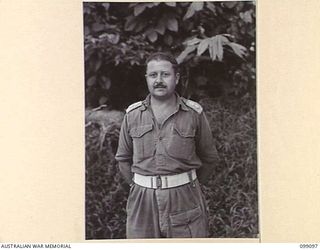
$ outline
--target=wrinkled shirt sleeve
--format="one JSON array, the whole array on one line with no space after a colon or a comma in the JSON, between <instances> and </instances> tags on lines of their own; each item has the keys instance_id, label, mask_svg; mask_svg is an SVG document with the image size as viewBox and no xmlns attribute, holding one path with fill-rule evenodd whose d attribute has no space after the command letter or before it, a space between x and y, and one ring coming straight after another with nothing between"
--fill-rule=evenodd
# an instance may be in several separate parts
<instances>
[{"instance_id":1,"label":"wrinkled shirt sleeve","mask_svg":"<svg viewBox=\"0 0 320 250\"><path fill-rule=\"evenodd\" d=\"M132 162L133 150L133 144L131 136L129 134L128 122L128 118L127 114L126 114L122 123L119 138L118 149L115 158L118 161L123 161Z\"/></svg>"},{"instance_id":2,"label":"wrinkled shirt sleeve","mask_svg":"<svg viewBox=\"0 0 320 250\"><path fill-rule=\"evenodd\" d=\"M215 143L213 139L212 134L209 123L203 111L200 115L199 119L198 128L196 136L196 148L198 157L199 157L203 164L203 167L212 167L211 171L213 171L215 166L218 164L219 158L217 150L215 146Z\"/></svg>"}]
</instances>

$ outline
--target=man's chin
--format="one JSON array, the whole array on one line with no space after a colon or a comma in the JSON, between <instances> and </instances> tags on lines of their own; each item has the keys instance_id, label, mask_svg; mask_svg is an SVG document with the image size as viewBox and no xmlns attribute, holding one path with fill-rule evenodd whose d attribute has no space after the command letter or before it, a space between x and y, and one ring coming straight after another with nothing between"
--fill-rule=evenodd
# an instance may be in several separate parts
<instances>
[{"instance_id":1,"label":"man's chin","mask_svg":"<svg viewBox=\"0 0 320 250\"><path fill-rule=\"evenodd\" d=\"M154 89L153 94L153 95L158 96L156 95L161 96L167 95L167 91L166 88L156 88L158 89Z\"/></svg>"},{"instance_id":2,"label":"man's chin","mask_svg":"<svg viewBox=\"0 0 320 250\"><path fill-rule=\"evenodd\" d=\"M169 94L166 92L161 93L157 92L159 93L153 93L151 94L153 98L157 99L158 100L167 100L171 98L174 94Z\"/></svg>"},{"instance_id":3,"label":"man's chin","mask_svg":"<svg viewBox=\"0 0 320 250\"><path fill-rule=\"evenodd\" d=\"M165 87L156 87L158 88L154 88L155 93L157 91L159 91L164 92L162 91L167 91L167 88Z\"/></svg>"}]
</instances>

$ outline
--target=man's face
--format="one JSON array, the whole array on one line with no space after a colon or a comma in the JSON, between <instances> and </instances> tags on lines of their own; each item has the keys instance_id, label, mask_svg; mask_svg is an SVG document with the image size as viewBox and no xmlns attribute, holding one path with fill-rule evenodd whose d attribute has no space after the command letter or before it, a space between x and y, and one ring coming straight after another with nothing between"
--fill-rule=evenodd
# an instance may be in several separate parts
<instances>
[{"instance_id":1,"label":"man's face","mask_svg":"<svg viewBox=\"0 0 320 250\"><path fill-rule=\"evenodd\" d=\"M179 76L178 72L177 75L174 70L171 62L163 60L151 60L147 65L146 77L148 88L150 93L154 98L161 99L168 99L174 94L176 85L178 81Z\"/></svg>"}]
</instances>

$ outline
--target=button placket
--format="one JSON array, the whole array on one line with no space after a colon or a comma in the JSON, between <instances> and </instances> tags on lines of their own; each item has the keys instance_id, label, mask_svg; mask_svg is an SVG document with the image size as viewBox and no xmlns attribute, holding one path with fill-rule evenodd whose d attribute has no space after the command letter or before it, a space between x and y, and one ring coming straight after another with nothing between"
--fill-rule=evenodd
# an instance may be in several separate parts
<instances>
[{"instance_id":1,"label":"button placket","mask_svg":"<svg viewBox=\"0 0 320 250\"><path fill-rule=\"evenodd\" d=\"M156 164L160 166L165 165L165 157L162 155L158 155L160 154L156 155Z\"/></svg>"},{"instance_id":2,"label":"button placket","mask_svg":"<svg viewBox=\"0 0 320 250\"><path fill-rule=\"evenodd\" d=\"M166 126L168 123L174 116L178 111L178 109L177 109L160 124L158 124L152 111L151 110L152 119L156 129L155 133L156 135L155 140L154 138L155 144L155 150L156 148L155 157L155 161L156 165L161 166L162 166L166 164L166 154L164 142L165 142L165 133L164 133Z\"/></svg>"}]
</instances>

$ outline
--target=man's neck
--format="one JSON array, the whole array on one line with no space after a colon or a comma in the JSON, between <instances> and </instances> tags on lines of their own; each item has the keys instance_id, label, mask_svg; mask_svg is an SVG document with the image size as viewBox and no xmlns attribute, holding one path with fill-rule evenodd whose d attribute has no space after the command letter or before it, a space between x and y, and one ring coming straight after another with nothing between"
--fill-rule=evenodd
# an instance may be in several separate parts
<instances>
[{"instance_id":1,"label":"man's neck","mask_svg":"<svg viewBox=\"0 0 320 250\"><path fill-rule=\"evenodd\" d=\"M151 100L151 106L154 107L172 107L176 106L176 102L177 100L176 95L172 95L170 98L164 99L159 99L152 96L151 97L150 102Z\"/></svg>"},{"instance_id":2,"label":"man's neck","mask_svg":"<svg viewBox=\"0 0 320 250\"><path fill-rule=\"evenodd\" d=\"M173 95L173 96L169 98L164 100L160 100L151 96L151 100L150 98L151 104L151 108L157 122L159 127L161 127L164 122L175 112L177 99L176 95Z\"/></svg>"}]
</instances>

